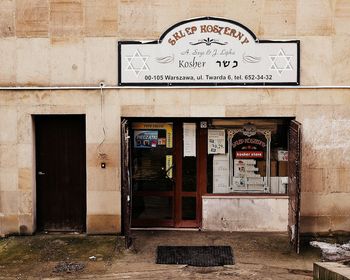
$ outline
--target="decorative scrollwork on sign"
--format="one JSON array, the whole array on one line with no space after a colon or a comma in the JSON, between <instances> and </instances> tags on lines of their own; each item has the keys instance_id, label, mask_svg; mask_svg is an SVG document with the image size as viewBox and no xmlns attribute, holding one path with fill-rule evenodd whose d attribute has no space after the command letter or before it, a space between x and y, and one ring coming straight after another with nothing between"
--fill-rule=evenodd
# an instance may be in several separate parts
<instances>
[{"instance_id":1,"label":"decorative scrollwork on sign","mask_svg":"<svg viewBox=\"0 0 350 280\"><path fill-rule=\"evenodd\" d=\"M161 57L157 57L156 60L158 63L163 64L173 63L174 61L174 54L170 55L172 56L168 55L170 56Z\"/></svg>"},{"instance_id":2,"label":"decorative scrollwork on sign","mask_svg":"<svg viewBox=\"0 0 350 280\"><path fill-rule=\"evenodd\" d=\"M208 46L209 46L213 44L224 45L228 44L228 42L219 42L219 40L207 38L205 39L198 40L198 42L192 43L194 42L190 42L190 45L197 45L204 44Z\"/></svg>"},{"instance_id":3,"label":"decorative scrollwork on sign","mask_svg":"<svg viewBox=\"0 0 350 280\"><path fill-rule=\"evenodd\" d=\"M257 130L256 131L256 126L250 123L246 123L248 124L244 124L242 131L243 135L248 136L246 137L250 137L256 134Z\"/></svg>"},{"instance_id":4,"label":"decorative scrollwork on sign","mask_svg":"<svg viewBox=\"0 0 350 280\"><path fill-rule=\"evenodd\" d=\"M245 52L242 56L242 59L244 63L259 63L261 61L261 57L254 56L250 55L246 55Z\"/></svg>"},{"instance_id":5,"label":"decorative scrollwork on sign","mask_svg":"<svg viewBox=\"0 0 350 280\"><path fill-rule=\"evenodd\" d=\"M242 131L241 129L228 129L227 131L228 139L232 139L235 135L236 134Z\"/></svg>"},{"instance_id":6,"label":"decorative scrollwork on sign","mask_svg":"<svg viewBox=\"0 0 350 280\"><path fill-rule=\"evenodd\" d=\"M259 130L259 133L260 131L263 135L264 133L264 135L267 140L271 140L271 132L272 131L268 130L262 129L264 130Z\"/></svg>"}]
</instances>

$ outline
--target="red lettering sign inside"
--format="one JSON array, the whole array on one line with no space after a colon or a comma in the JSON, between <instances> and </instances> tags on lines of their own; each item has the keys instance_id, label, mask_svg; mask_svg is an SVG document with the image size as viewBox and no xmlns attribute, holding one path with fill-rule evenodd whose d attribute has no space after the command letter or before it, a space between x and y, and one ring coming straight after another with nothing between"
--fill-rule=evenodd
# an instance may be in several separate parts
<instances>
[{"instance_id":1,"label":"red lettering sign inside","mask_svg":"<svg viewBox=\"0 0 350 280\"><path fill-rule=\"evenodd\" d=\"M246 159L253 158L263 158L263 151L236 151L236 158Z\"/></svg>"}]
</instances>

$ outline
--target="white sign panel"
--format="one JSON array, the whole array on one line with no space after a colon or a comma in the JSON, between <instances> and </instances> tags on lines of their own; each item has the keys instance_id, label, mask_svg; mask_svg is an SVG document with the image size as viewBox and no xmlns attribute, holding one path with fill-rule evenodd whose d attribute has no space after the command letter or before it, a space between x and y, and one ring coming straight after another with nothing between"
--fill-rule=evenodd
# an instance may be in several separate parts
<instances>
[{"instance_id":1,"label":"white sign panel","mask_svg":"<svg viewBox=\"0 0 350 280\"><path fill-rule=\"evenodd\" d=\"M119 86L181 86L230 85L299 85L299 41L274 41L258 40L252 31L238 23L230 20L207 17L194 19L179 23L168 29L157 41L147 42L125 41L119 42Z\"/></svg>"},{"instance_id":2,"label":"white sign panel","mask_svg":"<svg viewBox=\"0 0 350 280\"><path fill-rule=\"evenodd\" d=\"M194 123L183 123L183 133L184 151L183 156L186 157L195 157L196 155L196 124Z\"/></svg>"},{"instance_id":3,"label":"white sign panel","mask_svg":"<svg viewBox=\"0 0 350 280\"><path fill-rule=\"evenodd\" d=\"M208 129L208 154L225 154L225 130L213 129Z\"/></svg>"},{"instance_id":4,"label":"white sign panel","mask_svg":"<svg viewBox=\"0 0 350 280\"><path fill-rule=\"evenodd\" d=\"M214 155L213 160L213 193L228 193L229 191L229 158L228 154L226 155Z\"/></svg>"}]
</instances>

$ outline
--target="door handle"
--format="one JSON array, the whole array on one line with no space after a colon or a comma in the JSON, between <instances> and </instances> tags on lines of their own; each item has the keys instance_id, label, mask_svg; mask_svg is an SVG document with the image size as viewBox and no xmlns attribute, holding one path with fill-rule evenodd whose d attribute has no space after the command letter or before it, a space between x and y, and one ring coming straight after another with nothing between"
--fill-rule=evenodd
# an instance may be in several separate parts
<instances>
[{"instance_id":1,"label":"door handle","mask_svg":"<svg viewBox=\"0 0 350 280\"><path fill-rule=\"evenodd\" d=\"M38 175L45 175L45 172L40 171L39 170Z\"/></svg>"}]
</instances>

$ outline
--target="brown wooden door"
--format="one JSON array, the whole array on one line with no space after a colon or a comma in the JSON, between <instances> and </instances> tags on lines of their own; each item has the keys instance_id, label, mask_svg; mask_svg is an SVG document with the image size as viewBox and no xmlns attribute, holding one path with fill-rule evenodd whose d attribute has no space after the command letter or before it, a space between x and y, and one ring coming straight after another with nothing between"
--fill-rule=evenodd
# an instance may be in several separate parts
<instances>
[{"instance_id":1,"label":"brown wooden door","mask_svg":"<svg viewBox=\"0 0 350 280\"><path fill-rule=\"evenodd\" d=\"M45 116L36 116L35 121L36 143L36 172L37 194L37 229L40 231L85 231L86 225L86 156L85 125L85 116L81 115L49 115Z\"/></svg>"},{"instance_id":2,"label":"brown wooden door","mask_svg":"<svg viewBox=\"0 0 350 280\"><path fill-rule=\"evenodd\" d=\"M291 244L294 250L299 254L300 244L300 214L301 180L301 124L298 122L293 120L290 124L289 130L288 141L289 158L288 169L289 180L288 185L289 207L288 230Z\"/></svg>"}]
</instances>

